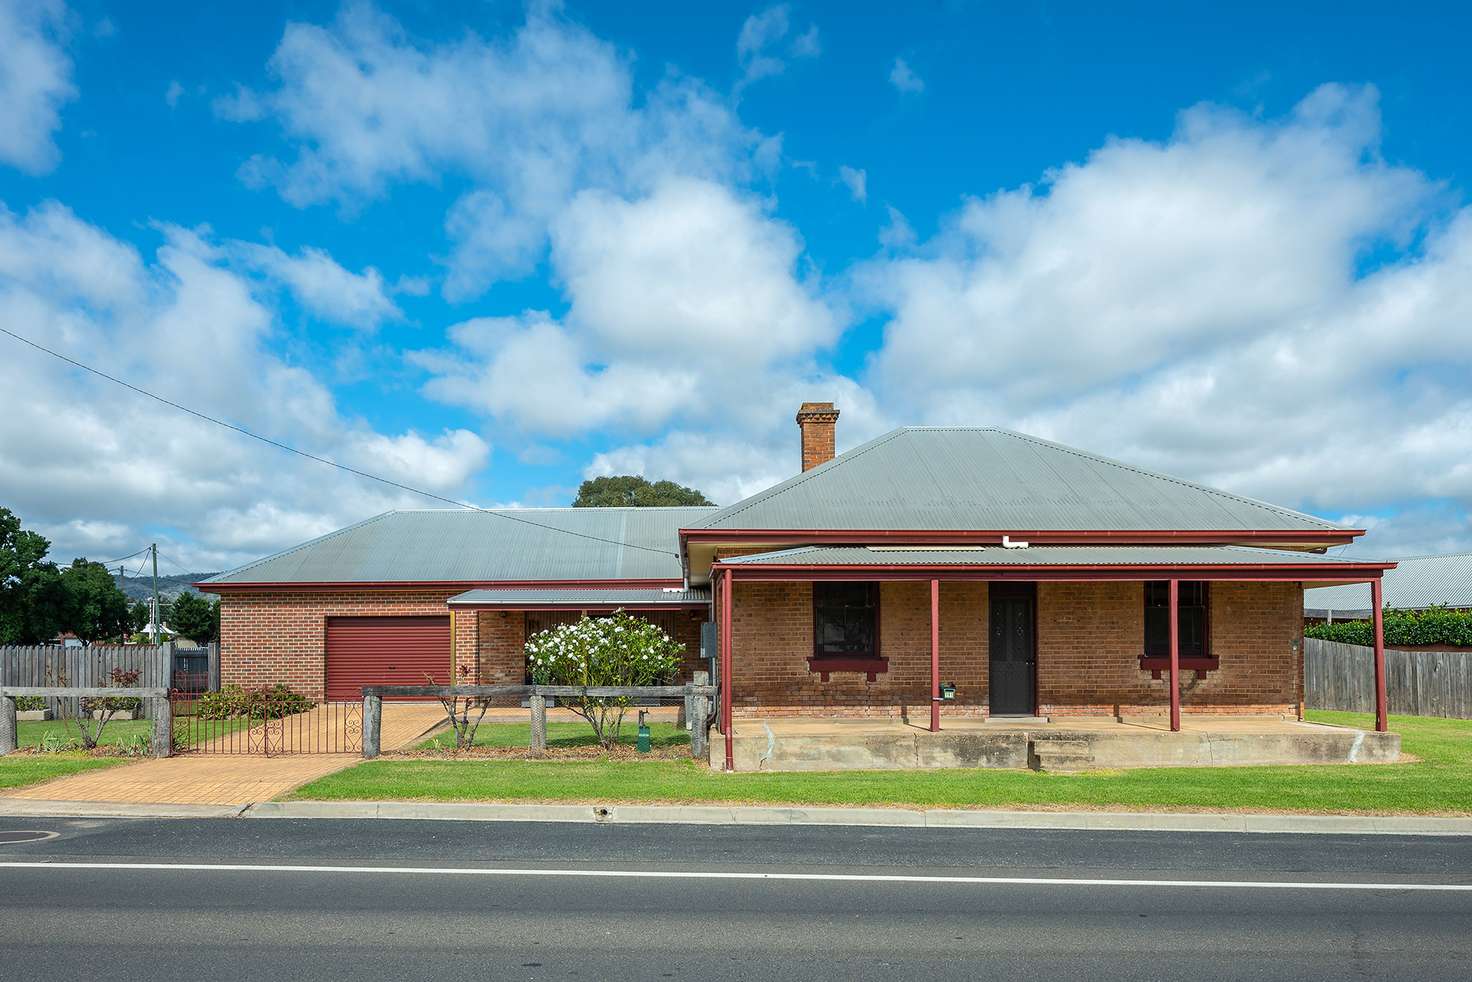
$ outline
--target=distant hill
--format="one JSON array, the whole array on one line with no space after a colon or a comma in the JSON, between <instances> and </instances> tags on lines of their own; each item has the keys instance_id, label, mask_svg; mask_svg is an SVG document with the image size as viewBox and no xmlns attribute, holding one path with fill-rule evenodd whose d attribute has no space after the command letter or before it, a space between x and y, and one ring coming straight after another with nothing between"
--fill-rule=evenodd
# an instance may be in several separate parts
<instances>
[{"instance_id":1,"label":"distant hill","mask_svg":"<svg viewBox=\"0 0 1472 982\"><path fill-rule=\"evenodd\" d=\"M158 578L158 590L161 598L172 599L183 592L200 593L190 585L217 574L210 572L202 572L167 576L161 574ZM127 576L122 584L124 592L130 601L147 600L152 594L152 580L148 575L138 577Z\"/></svg>"}]
</instances>

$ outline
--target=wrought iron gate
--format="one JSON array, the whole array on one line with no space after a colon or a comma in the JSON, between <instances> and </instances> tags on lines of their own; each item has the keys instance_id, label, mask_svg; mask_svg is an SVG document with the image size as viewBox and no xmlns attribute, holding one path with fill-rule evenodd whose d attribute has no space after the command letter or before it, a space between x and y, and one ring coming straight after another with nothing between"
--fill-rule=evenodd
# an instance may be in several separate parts
<instances>
[{"instance_id":1,"label":"wrought iron gate","mask_svg":"<svg viewBox=\"0 0 1472 982\"><path fill-rule=\"evenodd\" d=\"M312 702L289 693L255 689L234 700L220 693L193 693L174 689L171 696L174 724L174 748L177 753L268 755L361 753L362 749L362 700L331 700Z\"/></svg>"}]
</instances>

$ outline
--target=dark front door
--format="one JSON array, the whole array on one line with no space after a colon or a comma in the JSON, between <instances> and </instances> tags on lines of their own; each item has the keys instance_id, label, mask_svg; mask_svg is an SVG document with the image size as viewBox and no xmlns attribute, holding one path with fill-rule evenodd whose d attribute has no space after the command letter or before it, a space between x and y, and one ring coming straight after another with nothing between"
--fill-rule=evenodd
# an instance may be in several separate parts
<instances>
[{"instance_id":1,"label":"dark front door","mask_svg":"<svg viewBox=\"0 0 1472 982\"><path fill-rule=\"evenodd\" d=\"M1035 584L1004 584L994 583L989 586L990 599L989 670L990 711L992 715L1015 714L1027 715L1035 712L1035 613L1036 593Z\"/></svg>"}]
</instances>

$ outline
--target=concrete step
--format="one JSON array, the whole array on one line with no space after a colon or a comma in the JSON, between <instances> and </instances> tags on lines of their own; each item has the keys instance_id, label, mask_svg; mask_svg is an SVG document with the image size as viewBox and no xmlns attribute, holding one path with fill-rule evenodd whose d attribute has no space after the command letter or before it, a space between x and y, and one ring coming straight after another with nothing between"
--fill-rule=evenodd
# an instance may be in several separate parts
<instances>
[{"instance_id":1,"label":"concrete step","mask_svg":"<svg viewBox=\"0 0 1472 982\"><path fill-rule=\"evenodd\" d=\"M1089 770L1097 767L1093 753L1054 752L1044 751L1040 753L1036 752L1030 755L1030 765L1032 769L1042 772L1065 772Z\"/></svg>"}]
</instances>

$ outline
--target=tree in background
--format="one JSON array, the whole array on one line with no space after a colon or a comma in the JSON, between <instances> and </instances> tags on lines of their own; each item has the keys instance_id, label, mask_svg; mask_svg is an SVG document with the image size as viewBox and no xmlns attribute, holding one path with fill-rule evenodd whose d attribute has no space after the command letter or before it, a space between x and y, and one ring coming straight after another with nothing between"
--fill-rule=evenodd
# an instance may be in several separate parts
<instances>
[{"instance_id":1,"label":"tree in background","mask_svg":"<svg viewBox=\"0 0 1472 982\"><path fill-rule=\"evenodd\" d=\"M632 475L620 475L595 478L582 482L572 507L644 507L713 505L701 491L666 480L651 483L642 476Z\"/></svg>"},{"instance_id":2,"label":"tree in background","mask_svg":"<svg viewBox=\"0 0 1472 982\"><path fill-rule=\"evenodd\" d=\"M130 607L130 629L133 634L144 631L150 620L148 604L139 600Z\"/></svg>"},{"instance_id":3,"label":"tree in background","mask_svg":"<svg viewBox=\"0 0 1472 982\"><path fill-rule=\"evenodd\" d=\"M131 613L126 597L118 587L113 575L101 564L80 558L61 571L60 577L65 595L63 629L72 631L85 642L126 638L131 631Z\"/></svg>"},{"instance_id":4,"label":"tree in background","mask_svg":"<svg viewBox=\"0 0 1472 982\"><path fill-rule=\"evenodd\" d=\"M219 600L211 601L198 594L186 591L178 595L173 602L169 626L180 636L204 645L217 640L219 635L220 613Z\"/></svg>"},{"instance_id":5,"label":"tree in background","mask_svg":"<svg viewBox=\"0 0 1472 982\"><path fill-rule=\"evenodd\" d=\"M0 644L37 644L49 640L65 629L65 594L61 576L55 565L45 559L50 542L40 534L22 529L20 520L9 509L0 507Z\"/></svg>"}]
</instances>

